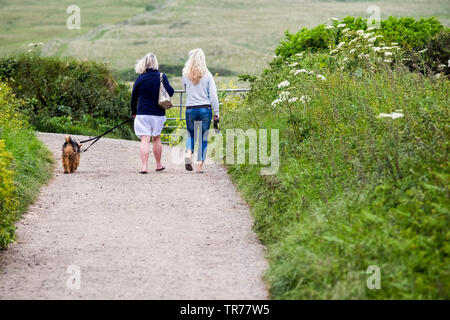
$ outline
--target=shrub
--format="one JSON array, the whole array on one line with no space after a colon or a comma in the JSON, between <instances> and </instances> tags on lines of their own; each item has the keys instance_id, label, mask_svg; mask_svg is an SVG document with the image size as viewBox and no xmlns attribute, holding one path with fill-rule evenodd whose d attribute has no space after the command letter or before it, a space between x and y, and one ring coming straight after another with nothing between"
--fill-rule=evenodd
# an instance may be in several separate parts
<instances>
[{"instance_id":1,"label":"shrub","mask_svg":"<svg viewBox=\"0 0 450 320\"><path fill-rule=\"evenodd\" d=\"M9 243L14 240L14 236L15 228L14 224L32 201L36 198L40 186L50 178L52 165L52 158L50 153L36 137L27 122L26 119L19 111L24 102L16 98L11 92L11 89L6 85L0 82L0 248L5 249Z\"/></svg>"},{"instance_id":2,"label":"shrub","mask_svg":"<svg viewBox=\"0 0 450 320\"><path fill-rule=\"evenodd\" d=\"M5 249L8 243L12 242L14 238L15 226L14 228L15 216L15 212L18 206L15 194L16 190L14 184L14 172L11 168L13 158L10 152L6 151L5 140L0 140L0 248Z\"/></svg>"},{"instance_id":3,"label":"shrub","mask_svg":"<svg viewBox=\"0 0 450 320\"><path fill-rule=\"evenodd\" d=\"M345 27L349 30L368 30L367 19L351 17L347 17L340 21L333 21L332 25L328 27L321 25L311 29L304 28L299 32L292 34L286 31L285 38L276 49L276 54L285 59L304 51L316 52L322 50L327 51L329 47L339 43L344 36ZM429 40L440 32L444 30L443 26L435 17L425 18L418 20L407 17L398 18L394 17L390 17L386 20L381 21L381 28L373 31L378 35L382 35L386 41L397 43L404 49L410 49L423 47ZM341 25L346 25L342 27L337 27Z\"/></svg>"},{"instance_id":4,"label":"shrub","mask_svg":"<svg viewBox=\"0 0 450 320\"><path fill-rule=\"evenodd\" d=\"M22 107L22 111L29 116L31 124L38 130L46 131L48 119L55 117L70 117L73 124L79 125L85 115L104 119L104 124L110 127L124 120L130 116L129 104L130 94L127 85L116 81L106 65L93 62L57 58L53 57L47 58L40 57L34 54L18 56L14 58L10 57L0 59L0 77L6 80L17 96L27 102ZM123 132L126 137L131 136L131 128ZM81 133L79 132L70 132L70 127L66 127L66 133Z\"/></svg>"}]
</instances>

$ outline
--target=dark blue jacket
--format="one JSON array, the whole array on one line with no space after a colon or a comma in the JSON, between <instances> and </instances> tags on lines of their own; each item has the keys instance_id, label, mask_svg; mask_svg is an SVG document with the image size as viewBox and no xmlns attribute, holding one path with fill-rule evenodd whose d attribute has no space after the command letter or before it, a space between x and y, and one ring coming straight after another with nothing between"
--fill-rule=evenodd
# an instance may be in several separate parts
<instances>
[{"instance_id":1,"label":"dark blue jacket","mask_svg":"<svg viewBox=\"0 0 450 320\"><path fill-rule=\"evenodd\" d=\"M145 74L140 74L134 84L132 93L131 104L131 111L132 115L150 115L165 116L165 110L158 105L160 82L160 71L152 69L147 69ZM174 90L170 84L165 74L163 74L163 83L165 88L170 96L173 96Z\"/></svg>"}]
</instances>

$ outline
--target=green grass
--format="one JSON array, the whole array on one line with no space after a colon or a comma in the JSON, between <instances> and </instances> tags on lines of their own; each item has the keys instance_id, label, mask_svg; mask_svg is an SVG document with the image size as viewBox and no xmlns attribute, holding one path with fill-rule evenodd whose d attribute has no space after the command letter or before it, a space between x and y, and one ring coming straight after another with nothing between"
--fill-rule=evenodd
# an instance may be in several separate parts
<instances>
[{"instance_id":1,"label":"green grass","mask_svg":"<svg viewBox=\"0 0 450 320\"><path fill-rule=\"evenodd\" d=\"M361 64L357 72L341 70L338 61L332 59L326 54L307 54L302 58L295 57L287 63L298 62L298 66L325 76L327 81L302 73L294 77L286 63L277 62L255 82L247 99L241 107L222 110L222 128L267 128L280 130L280 171L274 176L259 176L259 166L245 165L232 165L229 171L233 180L251 207L255 217L255 230L268 248L269 269L266 275L272 299L448 299L450 295L450 235L448 228L450 221L450 168L448 158L450 135L449 128L450 82L411 73L399 66L392 68L377 64L371 68ZM276 85L287 79L292 83L287 89L293 97L309 96L311 100L305 104L299 101L270 106L280 92ZM367 269L371 264L381 268L381 289L372 291L366 287ZM405 117L395 119L377 117L381 113L391 113L399 108Z\"/></svg>"}]
</instances>

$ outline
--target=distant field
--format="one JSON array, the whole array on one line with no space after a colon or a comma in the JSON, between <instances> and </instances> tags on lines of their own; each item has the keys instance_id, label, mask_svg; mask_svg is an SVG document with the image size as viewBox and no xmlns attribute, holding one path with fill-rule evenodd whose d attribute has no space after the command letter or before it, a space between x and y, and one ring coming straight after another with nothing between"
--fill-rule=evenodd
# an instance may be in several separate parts
<instances>
[{"instance_id":1,"label":"distant field","mask_svg":"<svg viewBox=\"0 0 450 320\"><path fill-rule=\"evenodd\" d=\"M80 0L76 1L58 0L39 1L35 0L0 0L0 27L2 31L0 37L0 55L25 51L29 42L44 42L43 55L73 56L83 59L92 59L109 63L116 72L126 79L134 76L131 71L136 60L149 51L155 52L158 56L165 72L178 75L186 58L188 50L198 47L205 49L210 67L228 78L235 78L238 73L259 73L271 58L274 50L285 30L295 31L302 27L325 23L332 17L342 18L348 15L367 16L366 9L373 1L261 0L166 0L155 1L141 0L100 0L94 1ZM435 15L446 25L450 25L450 2L446 0L392 0L375 2L381 9L382 18L392 15L421 17ZM70 30L66 28L67 6L74 3L81 7L81 30ZM179 79L174 79L175 83L179 86Z\"/></svg>"}]
</instances>

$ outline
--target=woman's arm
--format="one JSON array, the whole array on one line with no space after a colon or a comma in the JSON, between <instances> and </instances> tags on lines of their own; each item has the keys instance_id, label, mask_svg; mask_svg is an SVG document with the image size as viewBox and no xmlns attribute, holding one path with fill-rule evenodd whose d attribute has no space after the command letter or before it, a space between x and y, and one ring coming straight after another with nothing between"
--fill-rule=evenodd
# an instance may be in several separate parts
<instances>
[{"instance_id":1,"label":"woman's arm","mask_svg":"<svg viewBox=\"0 0 450 320\"><path fill-rule=\"evenodd\" d=\"M214 79L214 78L211 73L209 76L209 94L212 107L213 111L214 111L214 115L218 117L219 115L219 102L216 87Z\"/></svg>"},{"instance_id":2,"label":"woman's arm","mask_svg":"<svg viewBox=\"0 0 450 320\"><path fill-rule=\"evenodd\" d=\"M132 116L135 116L137 113L137 106L139 94L138 89L138 79L137 79L134 84L133 87L131 99L131 110Z\"/></svg>"},{"instance_id":3,"label":"woman's arm","mask_svg":"<svg viewBox=\"0 0 450 320\"><path fill-rule=\"evenodd\" d=\"M167 77L164 73L163 75L163 84L166 90L171 97L174 95L174 90L172 86L171 86Z\"/></svg>"}]
</instances>

